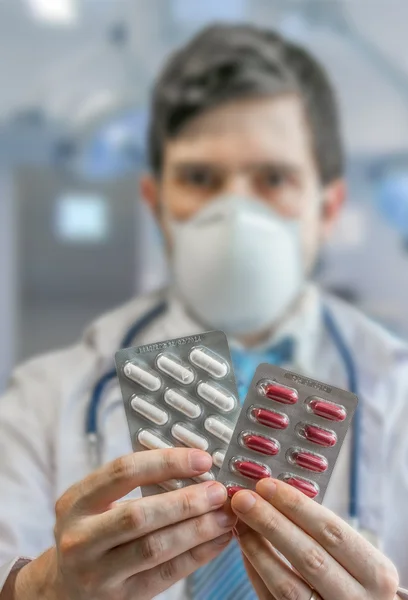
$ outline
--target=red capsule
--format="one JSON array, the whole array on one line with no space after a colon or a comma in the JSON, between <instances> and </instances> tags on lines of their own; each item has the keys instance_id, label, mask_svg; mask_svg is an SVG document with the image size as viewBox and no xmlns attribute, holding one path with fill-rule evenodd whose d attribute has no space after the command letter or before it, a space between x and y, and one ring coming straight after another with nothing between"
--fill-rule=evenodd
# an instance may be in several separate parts
<instances>
[{"instance_id":1,"label":"red capsule","mask_svg":"<svg viewBox=\"0 0 408 600\"><path fill-rule=\"evenodd\" d=\"M265 455L274 456L279 453L280 447L278 443L274 440L263 436L259 436L249 432L242 433L242 444L249 449L260 453Z\"/></svg>"},{"instance_id":2,"label":"red capsule","mask_svg":"<svg viewBox=\"0 0 408 600\"><path fill-rule=\"evenodd\" d=\"M234 470L238 472L243 476L255 480L259 480L265 478L267 478L271 476L270 470L266 466L250 461L239 459L233 459L232 464Z\"/></svg>"},{"instance_id":3,"label":"red capsule","mask_svg":"<svg viewBox=\"0 0 408 600\"><path fill-rule=\"evenodd\" d=\"M321 428L313 425L305 425L302 429L302 434L305 439L311 442L324 447L333 447L337 442L337 437L335 433Z\"/></svg>"},{"instance_id":4,"label":"red capsule","mask_svg":"<svg viewBox=\"0 0 408 600\"><path fill-rule=\"evenodd\" d=\"M260 387L261 393L266 397L271 400L286 404L295 404L298 400L298 393L296 389L285 386L276 382L269 382L267 383L262 383Z\"/></svg>"},{"instance_id":5,"label":"red capsule","mask_svg":"<svg viewBox=\"0 0 408 600\"><path fill-rule=\"evenodd\" d=\"M329 420L334 421L340 422L345 420L347 415L346 411L344 407L322 399L317 397L313 398L309 401L309 406L313 413L324 418Z\"/></svg>"},{"instance_id":6,"label":"red capsule","mask_svg":"<svg viewBox=\"0 0 408 600\"><path fill-rule=\"evenodd\" d=\"M251 415L254 420L261 424L274 429L282 430L287 428L289 424L289 419L286 415L275 412L267 409L259 408L255 408L251 410Z\"/></svg>"},{"instance_id":7,"label":"red capsule","mask_svg":"<svg viewBox=\"0 0 408 600\"><path fill-rule=\"evenodd\" d=\"M285 482L295 488L304 493L308 497L313 499L318 495L319 491L318 487L311 482L297 477L291 476L287 476L283 478Z\"/></svg>"},{"instance_id":8,"label":"red capsule","mask_svg":"<svg viewBox=\"0 0 408 600\"><path fill-rule=\"evenodd\" d=\"M291 460L298 466L314 472L322 473L326 471L328 467L327 461L324 457L304 451L300 450L296 450L291 452Z\"/></svg>"},{"instance_id":9,"label":"red capsule","mask_svg":"<svg viewBox=\"0 0 408 600\"><path fill-rule=\"evenodd\" d=\"M245 489L247 489L243 487L238 485L228 485L226 486L228 497L231 498L238 492Z\"/></svg>"}]
</instances>

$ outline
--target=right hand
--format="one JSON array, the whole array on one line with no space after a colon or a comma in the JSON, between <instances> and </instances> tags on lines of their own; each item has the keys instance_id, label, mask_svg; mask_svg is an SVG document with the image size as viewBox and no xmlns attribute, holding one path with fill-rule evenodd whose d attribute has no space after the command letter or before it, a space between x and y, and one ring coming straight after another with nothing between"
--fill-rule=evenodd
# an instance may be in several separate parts
<instances>
[{"instance_id":1,"label":"right hand","mask_svg":"<svg viewBox=\"0 0 408 600\"><path fill-rule=\"evenodd\" d=\"M218 482L206 482L163 494L124 502L115 502L137 487L154 484L171 479L186 479L203 473L211 469L211 456L198 450L177 449L155 450L137 453L120 458L100 469L69 489L56 503L55 547L23 568L16 579L15 600L37 599L50 600L149 600L217 556L228 544L236 519L224 506L227 499L226 489Z\"/></svg>"}]
</instances>

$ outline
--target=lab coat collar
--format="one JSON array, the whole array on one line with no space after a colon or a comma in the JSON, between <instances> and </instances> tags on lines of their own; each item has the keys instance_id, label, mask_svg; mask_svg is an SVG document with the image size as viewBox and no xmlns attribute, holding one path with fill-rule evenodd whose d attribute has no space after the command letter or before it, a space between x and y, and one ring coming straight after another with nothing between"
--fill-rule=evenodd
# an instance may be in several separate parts
<instances>
[{"instance_id":1,"label":"lab coat collar","mask_svg":"<svg viewBox=\"0 0 408 600\"><path fill-rule=\"evenodd\" d=\"M321 307L320 292L316 286L309 283L304 290L303 295L296 309L279 327L271 336L256 346L252 347L253 351L262 352L273 346L289 336L295 339L295 354L293 367L298 372L310 374L314 372L317 344L321 331ZM192 335L202 331L203 327L188 311L173 287L168 293L169 307L166 320L166 332L169 338L174 337L179 337L181 332L185 335ZM231 336L228 336L231 348L242 349L242 344Z\"/></svg>"}]
</instances>

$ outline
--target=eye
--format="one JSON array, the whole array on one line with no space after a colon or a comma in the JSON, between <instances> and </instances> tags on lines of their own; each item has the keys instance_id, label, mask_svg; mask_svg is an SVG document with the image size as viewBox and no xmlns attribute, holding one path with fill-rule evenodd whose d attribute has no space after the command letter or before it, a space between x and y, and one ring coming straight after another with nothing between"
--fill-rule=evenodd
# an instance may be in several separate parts
<instances>
[{"instance_id":1,"label":"eye","mask_svg":"<svg viewBox=\"0 0 408 600\"><path fill-rule=\"evenodd\" d=\"M215 188L219 184L221 179L220 174L213 169L207 167L193 166L183 168L180 174L180 180L187 185L200 189L206 190Z\"/></svg>"},{"instance_id":2,"label":"eye","mask_svg":"<svg viewBox=\"0 0 408 600\"><path fill-rule=\"evenodd\" d=\"M282 187L287 181L287 176L283 172L276 170L269 169L259 173L258 180L261 185L265 187L274 189Z\"/></svg>"}]
</instances>

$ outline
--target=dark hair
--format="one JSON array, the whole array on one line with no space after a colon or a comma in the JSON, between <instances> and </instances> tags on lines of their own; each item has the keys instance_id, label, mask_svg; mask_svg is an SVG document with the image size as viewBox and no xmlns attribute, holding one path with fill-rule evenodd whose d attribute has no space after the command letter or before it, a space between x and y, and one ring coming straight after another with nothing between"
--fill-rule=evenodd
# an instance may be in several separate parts
<instances>
[{"instance_id":1,"label":"dark hair","mask_svg":"<svg viewBox=\"0 0 408 600\"><path fill-rule=\"evenodd\" d=\"M326 184L343 175L344 159L336 97L325 70L307 51L285 40L275 32L249 25L214 25L204 30L171 57L156 82L153 92L148 147L150 165L156 174L160 174L163 161L164 145L167 139L176 137L189 120L210 108L238 98L297 93L302 100L312 135L314 153L322 182Z\"/></svg>"}]
</instances>

